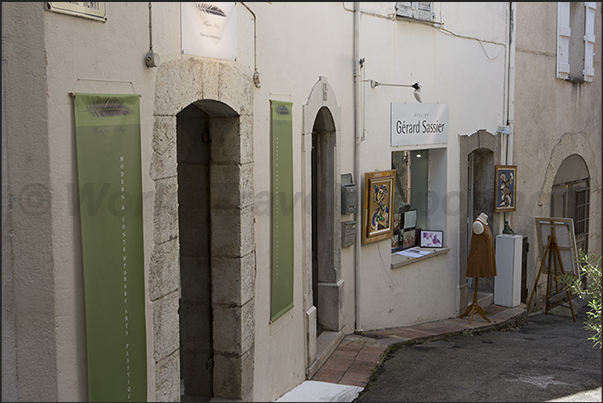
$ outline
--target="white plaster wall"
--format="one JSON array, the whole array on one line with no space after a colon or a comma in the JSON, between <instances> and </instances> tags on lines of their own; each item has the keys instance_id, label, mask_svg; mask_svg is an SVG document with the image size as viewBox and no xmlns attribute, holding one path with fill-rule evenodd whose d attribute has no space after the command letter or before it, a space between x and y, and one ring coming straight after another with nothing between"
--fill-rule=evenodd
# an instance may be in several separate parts
<instances>
[{"instance_id":1,"label":"white plaster wall","mask_svg":"<svg viewBox=\"0 0 603 403\"><path fill-rule=\"evenodd\" d=\"M246 3L257 16L257 67L261 77L261 87L254 93L254 141L255 165L254 184L256 195L256 252L257 266L256 289L256 338L254 391L258 401L270 401L290 390L305 379L305 318L303 308L302 249L302 218L307 212L303 211L301 199L302 185L302 108L320 76L325 76L333 89L342 112L341 142L337 148L342 157L341 172L353 172L353 96L352 31L353 15L343 9L342 4L334 2L288 3ZM268 198L271 187L270 99L293 102L293 140L294 192L296 196L294 230L296 246L294 260L294 308L270 325L271 221ZM344 317L347 328L353 329L354 312L348 308L353 306L353 273L351 264L343 268L346 307ZM342 262L351 260L353 249L342 250Z\"/></svg>"},{"instance_id":2,"label":"white plaster wall","mask_svg":"<svg viewBox=\"0 0 603 403\"><path fill-rule=\"evenodd\" d=\"M54 197L52 207L54 248L53 257L57 267L55 274L57 333L57 374L60 400L75 401L87 401L87 375L85 319L79 211L77 207L77 194L71 191L77 188L77 165L71 92L108 93L140 93L142 164L142 183L144 195L152 193L153 187L149 178L154 100L154 70L148 69L143 61L149 45L149 20L148 3L107 3L107 23L50 12L45 13L46 48L48 60L49 136L51 161L50 182ZM170 38L158 32L164 27L166 20L179 25L179 14L166 8L163 2L152 5L154 17L161 16L154 32L154 50L162 55L165 60L169 58L165 44ZM148 265L153 243L152 198L145 198L144 218L145 270ZM152 353L152 311L147 297L147 354L149 400L153 399L154 363ZM179 38L173 34L171 38L178 38L172 44L178 50Z\"/></svg>"},{"instance_id":3,"label":"white plaster wall","mask_svg":"<svg viewBox=\"0 0 603 403\"><path fill-rule=\"evenodd\" d=\"M449 105L449 136L447 150L447 190L448 194L446 244L450 249L448 254L392 270L389 240L367 245L361 249L360 309L359 328L363 330L411 325L456 316L458 304L458 216L459 212L458 197L460 176L458 136L484 129L493 133L503 124L506 44L505 37L507 8L501 3L435 3L436 21L443 23L444 29L407 21L394 21L366 14L361 17L360 56L366 58L365 78L391 84L411 84L418 80L423 86L421 93L424 103L445 103ZM390 147L390 102L415 102L412 89L380 86L373 88L367 83L365 87L366 131L365 140L360 146L360 172L391 169L391 151L425 147Z\"/></svg>"}]
</instances>

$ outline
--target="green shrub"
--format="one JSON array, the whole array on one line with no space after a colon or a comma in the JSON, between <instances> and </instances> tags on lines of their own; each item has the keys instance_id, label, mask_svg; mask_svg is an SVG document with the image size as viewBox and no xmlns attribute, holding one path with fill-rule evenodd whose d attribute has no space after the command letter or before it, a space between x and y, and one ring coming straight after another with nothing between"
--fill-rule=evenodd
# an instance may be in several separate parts
<instances>
[{"instance_id":1,"label":"green shrub","mask_svg":"<svg viewBox=\"0 0 603 403\"><path fill-rule=\"evenodd\" d=\"M595 347L597 346L602 347L602 319L601 315L602 305L602 281L600 264L601 256L596 257L592 252L586 253L579 249L577 260L579 264L580 272L580 277L566 273L562 274L562 281L568 286L571 293L580 297L586 301L590 309L585 320L585 329L593 332L593 335L588 339L593 341ZM586 286L583 285L582 277L586 282Z\"/></svg>"}]
</instances>

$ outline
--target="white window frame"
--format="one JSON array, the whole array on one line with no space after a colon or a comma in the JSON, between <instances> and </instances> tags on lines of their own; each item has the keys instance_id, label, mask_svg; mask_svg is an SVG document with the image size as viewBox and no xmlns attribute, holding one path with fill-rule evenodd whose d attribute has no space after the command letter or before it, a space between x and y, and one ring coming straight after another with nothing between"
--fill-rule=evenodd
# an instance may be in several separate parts
<instances>
[{"instance_id":1,"label":"white window frame","mask_svg":"<svg viewBox=\"0 0 603 403\"><path fill-rule=\"evenodd\" d=\"M557 2L557 52L556 77L560 79L570 80L570 62L576 63L576 61L570 61L570 38L576 35L582 35L584 46L583 53L584 57L581 72L582 77L573 77L574 80L578 78L590 83L594 76L594 60L595 38L594 28L595 22L595 14L597 6L597 2L584 2L585 11L584 32L578 32L570 26L571 15L570 8L570 2Z\"/></svg>"}]
</instances>

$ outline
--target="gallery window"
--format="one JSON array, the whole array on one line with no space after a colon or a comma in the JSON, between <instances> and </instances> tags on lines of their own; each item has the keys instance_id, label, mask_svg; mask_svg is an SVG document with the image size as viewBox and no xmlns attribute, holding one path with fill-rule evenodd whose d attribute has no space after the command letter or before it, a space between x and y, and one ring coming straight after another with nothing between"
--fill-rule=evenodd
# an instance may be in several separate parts
<instances>
[{"instance_id":1,"label":"gallery window","mask_svg":"<svg viewBox=\"0 0 603 403\"><path fill-rule=\"evenodd\" d=\"M447 173L446 164L446 148L397 151L392 152L392 169L396 169L396 180L394 196L394 234L392 238L392 253L412 246L419 246L420 230L443 231L445 244L446 240L445 235L448 197L446 193L446 177ZM417 231L414 238L417 240L415 245L409 245L404 239L413 239L405 235L412 230Z\"/></svg>"}]
</instances>

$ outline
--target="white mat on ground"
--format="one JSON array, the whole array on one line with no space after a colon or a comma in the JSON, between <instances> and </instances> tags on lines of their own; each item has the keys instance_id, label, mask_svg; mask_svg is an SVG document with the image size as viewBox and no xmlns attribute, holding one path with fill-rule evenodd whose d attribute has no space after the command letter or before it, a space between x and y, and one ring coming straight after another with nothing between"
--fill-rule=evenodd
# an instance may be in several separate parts
<instances>
[{"instance_id":1,"label":"white mat on ground","mask_svg":"<svg viewBox=\"0 0 603 403\"><path fill-rule=\"evenodd\" d=\"M362 387L336 384L332 383L313 381L306 381L274 401L279 402L352 402L363 389Z\"/></svg>"}]
</instances>

